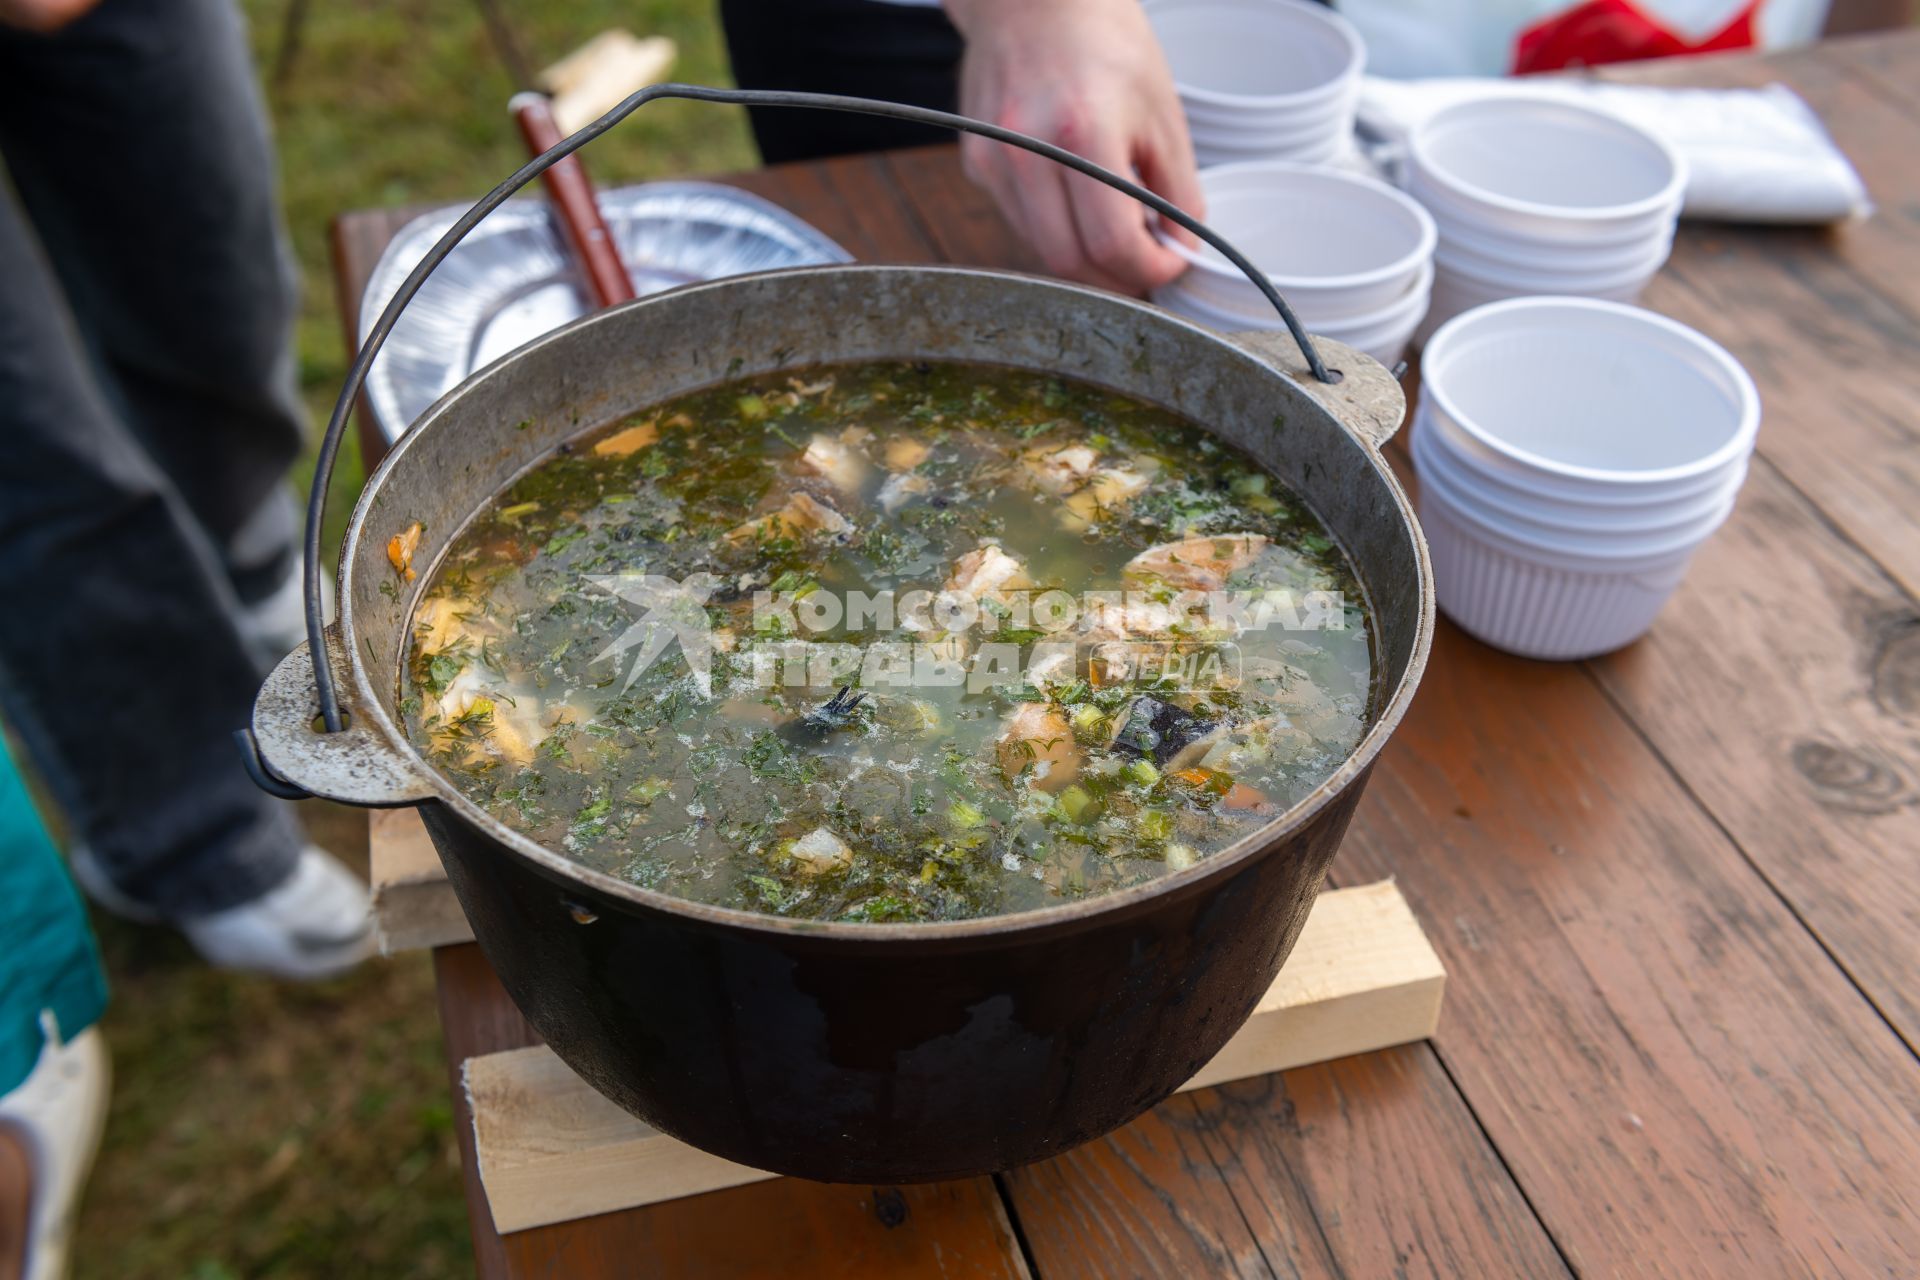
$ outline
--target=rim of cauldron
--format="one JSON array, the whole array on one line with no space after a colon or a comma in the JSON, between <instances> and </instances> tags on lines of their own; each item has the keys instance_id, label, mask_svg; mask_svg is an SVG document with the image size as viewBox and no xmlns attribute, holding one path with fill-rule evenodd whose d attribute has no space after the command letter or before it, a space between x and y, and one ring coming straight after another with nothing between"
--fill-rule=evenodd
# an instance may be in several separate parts
<instances>
[{"instance_id":1,"label":"rim of cauldron","mask_svg":"<svg viewBox=\"0 0 1920 1280\"><path fill-rule=\"evenodd\" d=\"M1106 894L1023 911L942 921L870 923L795 919L691 900L646 888L571 860L496 820L425 760L388 716L362 658L346 576L367 529L374 501L426 423L471 388L537 349L568 341L574 332L634 309L665 304L699 291L724 291L738 283L780 276L861 275L906 272L1001 279L1081 294L1101 305L1130 307L1152 322L1185 330L1224 347L1269 378L1288 376L1259 354L1225 335L1138 299L1030 273L975 266L852 264L814 265L751 273L676 287L581 316L495 359L443 395L405 430L367 481L354 507L337 565L340 647L350 669L360 712L371 715L381 735L435 791L437 800L549 880L703 925L778 936L787 943L813 941L898 948L906 944L935 946L1003 935L1073 932L1148 909L1158 901L1204 890L1305 825L1366 771L1403 718L1428 660L1436 621L1430 555L1412 505L1381 451L1323 406L1317 407L1359 446L1385 486L1411 540L1421 603L1414 644L1405 669L1354 750L1317 788L1274 818L1196 865ZM421 574L415 597L433 581L431 571Z\"/></svg>"}]
</instances>

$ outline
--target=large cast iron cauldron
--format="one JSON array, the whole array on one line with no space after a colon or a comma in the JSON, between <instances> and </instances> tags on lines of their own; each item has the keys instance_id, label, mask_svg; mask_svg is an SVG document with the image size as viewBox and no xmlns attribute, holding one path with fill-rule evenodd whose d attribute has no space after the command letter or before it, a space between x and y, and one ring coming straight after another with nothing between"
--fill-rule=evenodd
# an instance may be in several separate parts
<instances>
[{"instance_id":1,"label":"large cast iron cauldron","mask_svg":"<svg viewBox=\"0 0 1920 1280\"><path fill-rule=\"evenodd\" d=\"M1168 1095L1207 1061L1248 1016L1290 950L1376 757L1410 700L1430 642L1432 598L1426 553L1406 500L1377 452L1401 414L1398 384L1363 354L1322 343L1343 380L1326 387L1309 378L1285 341L1227 340L1145 305L1089 289L979 270L837 267L772 274L688 288L590 316L511 355L449 394L405 435L366 486L343 546L333 658L351 721L344 733L316 733L313 671L305 648L290 656L262 690L253 726L270 769L313 793L360 805L418 804L481 946L519 1008L565 1061L608 1097L660 1129L741 1164L818 1179L888 1182L979 1174L1054 1154L1116 1127ZM889 357L953 358L1061 372L1172 407L1246 450L1307 500L1352 558L1376 627L1376 704L1369 732L1351 758L1305 801L1229 849L1188 870L1112 895L1006 917L937 924L863 925L791 921L678 900L584 869L494 820L424 762L398 729L395 705L413 592L395 594L385 541L416 519L427 529L416 563L428 567L477 508L566 437L692 388L791 365Z\"/></svg>"},{"instance_id":2,"label":"large cast iron cauldron","mask_svg":"<svg viewBox=\"0 0 1920 1280\"><path fill-rule=\"evenodd\" d=\"M1217 1052L1250 1013L1292 947L1376 757L1410 702L1431 642L1433 596L1428 556L1408 503L1378 453L1405 408L1397 382L1369 357L1321 339L1317 352L1269 284L1228 243L1158 196L1047 143L946 113L825 95L653 85L525 167L461 218L402 288L356 361L322 445L309 528L309 629L322 654L303 645L270 676L255 706L251 764L268 787L370 806L418 805L481 947L521 1010L564 1060L609 1098L667 1133L745 1165L823 1180L890 1182L975 1175L1046 1157L1115 1128L1171 1093ZM1350 758L1302 803L1196 867L1108 896L1005 917L936 924L862 925L793 921L682 901L583 868L493 820L423 761L395 724L414 590L397 593L385 542L417 520L427 528L415 562L426 570L488 499L568 437L686 391L791 366L888 358L973 360L1070 375L1172 408L1244 449L1307 500L1352 558L1375 626L1375 686L1370 729ZM1129 193L1225 252L1273 301L1295 337L1222 337L1135 301L1064 284L981 270L838 267L769 274L686 288L586 317L507 356L443 398L401 439L362 492L341 554L338 625L320 630L317 516L348 410L385 333L441 255L515 190L644 103L661 97L858 111L944 124L1038 152Z\"/></svg>"}]
</instances>

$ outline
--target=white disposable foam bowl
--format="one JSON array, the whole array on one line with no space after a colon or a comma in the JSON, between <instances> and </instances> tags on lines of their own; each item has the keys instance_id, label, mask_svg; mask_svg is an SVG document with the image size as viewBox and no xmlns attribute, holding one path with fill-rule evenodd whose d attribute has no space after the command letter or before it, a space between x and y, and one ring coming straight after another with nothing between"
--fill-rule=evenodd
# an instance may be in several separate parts
<instances>
[{"instance_id":1,"label":"white disposable foam bowl","mask_svg":"<svg viewBox=\"0 0 1920 1280\"><path fill-rule=\"evenodd\" d=\"M1419 312L1402 318L1363 329L1302 324L1310 333L1337 341L1366 353L1380 363L1390 367L1403 357L1419 320ZM1157 302L1168 310L1224 333L1283 330L1284 326L1276 315L1272 320L1255 323L1236 317L1229 317L1177 300L1155 298Z\"/></svg>"},{"instance_id":2,"label":"white disposable foam bowl","mask_svg":"<svg viewBox=\"0 0 1920 1280\"><path fill-rule=\"evenodd\" d=\"M1460 102L1434 113L1410 132L1407 157L1417 184L1488 227L1521 234L1575 241L1620 232L1678 209L1686 174L1679 156L1659 138L1609 113L1547 98L1501 97Z\"/></svg>"},{"instance_id":3,"label":"white disposable foam bowl","mask_svg":"<svg viewBox=\"0 0 1920 1280\"><path fill-rule=\"evenodd\" d=\"M1734 497L1729 497L1711 512L1673 528L1632 533L1578 534L1538 526L1504 512L1492 512L1468 500L1438 477L1422 472L1421 485L1449 507L1450 512L1472 532L1499 539L1516 554L1549 558L1556 566L1604 569L1622 563L1635 564L1699 546L1721 526L1733 509Z\"/></svg>"},{"instance_id":4,"label":"white disposable foam bowl","mask_svg":"<svg viewBox=\"0 0 1920 1280\"><path fill-rule=\"evenodd\" d=\"M1422 434L1464 483L1497 503L1544 503L1554 509L1578 509L1605 518L1605 512L1620 512L1627 517L1668 508L1676 503L1694 503L1729 486L1738 488L1747 468L1747 453L1741 453L1717 467L1681 480L1664 480L1658 484L1601 486L1517 464L1464 432L1424 395L1414 417Z\"/></svg>"},{"instance_id":5,"label":"white disposable foam bowl","mask_svg":"<svg viewBox=\"0 0 1920 1280\"><path fill-rule=\"evenodd\" d=\"M1295 311L1307 331L1333 339L1365 352L1389 367L1401 358L1426 308L1430 274L1420 277L1417 287L1389 307L1356 320L1335 322L1318 321L1299 308ZM1219 308L1184 291L1178 282L1154 291L1152 300L1166 309L1223 332L1276 331L1286 327L1275 309L1261 295L1260 310Z\"/></svg>"},{"instance_id":6,"label":"white disposable foam bowl","mask_svg":"<svg viewBox=\"0 0 1920 1280\"><path fill-rule=\"evenodd\" d=\"M1490 645L1519 655L1546 660L1574 660L1611 652L1643 636L1678 586L1703 537L1636 560L1593 561L1577 557L1559 557L1501 536L1463 516L1441 493L1422 484L1416 503L1434 567L1439 607L1463 630Z\"/></svg>"},{"instance_id":7,"label":"white disposable foam bowl","mask_svg":"<svg viewBox=\"0 0 1920 1280\"><path fill-rule=\"evenodd\" d=\"M1263 110L1221 107L1183 98L1182 103L1196 156L1203 166L1258 159L1289 159L1321 164L1329 163L1351 141L1360 87L1357 79L1350 88L1318 104Z\"/></svg>"},{"instance_id":8,"label":"white disposable foam bowl","mask_svg":"<svg viewBox=\"0 0 1920 1280\"><path fill-rule=\"evenodd\" d=\"M1416 321L1425 313L1434 270L1430 263L1423 267L1403 294L1368 312L1331 316L1317 309L1314 298L1297 296L1283 286L1277 286L1302 323L1312 331L1337 336L1332 330L1359 331L1385 326L1396 327L1410 319ZM1191 273L1154 292L1154 301L1174 309L1179 309L1221 327L1244 329L1271 329L1285 326L1267 297L1251 287L1246 298L1237 297L1225 305L1189 289Z\"/></svg>"},{"instance_id":9,"label":"white disposable foam bowl","mask_svg":"<svg viewBox=\"0 0 1920 1280\"><path fill-rule=\"evenodd\" d=\"M1200 176L1208 211L1208 224L1256 264L1303 317L1311 315L1315 322L1363 321L1403 300L1430 268L1437 237L1433 220L1416 202L1388 185L1356 174L1312 169L1297 163L1268 161L1208 168ZM1170 238L1170 244L1191 266L1181 283L1188 293L1219 308L1246 310L1268 307L1262 294L1229 260L1208 245L1192 247Z\"/></svg>"},{"instance_id":10,"label":"white disposable foam bowl","mask_svg":"<svg viewBox=\"0 0 1920 1280\"><path fill-rule=\"evenodd\" d=\"M1404 328L1409 332L1425 314L1431 290L1433 267L1428 263L1403 295L1372 311L1348 316L1330 316L1316 311L1311 300L1303 303L1282 291L1303 325L1313 332L1348 341L1347 334L1390 334ZM1154 301L1222 328L1246 330L1284 328L1276 310L1264 295L1252 291L1251 297L1223 306L1186 289L1190 276L1182 278L1154 293Z\"/></svg>"},{"instance_id":11,"label":"white disposable foam bowl","mask_svg":"<svg viewBox=\"0 0 1920 1280\"><path fill-rule=\"evenodd\" d=\"M1354 119L1350 111L1342 111L1318 119L1252 120L1228 122L1216 122L1189 115L1187 121L1190 135L1210 139L1224 144L1250 147L1272 145L1304 146L1323 143L1328 139L1343 136L1351 132Z\"/></svg>"},{"instance_id":12,"label":"white disposable foam bowl","mask_svg":"<svg viewBox=\"0 0 1920 1280\"><path fill-rule=\"evenodd\" d=\"M1508 295L1502 291L1475 286L1459 278L1436 263L1435 276L1427 311L1414 336L1414 344L1424 347L1438 329L1453 318L1475 308L1505 299Z\"/></svg>"},{"instance_id":13,"label":"white disposable foam bowl","mask_svg":"<svg viewBox=\"0 0 1920 1280\"><path fill-rule=\"evenodd\" d=\"M1365 327L1325 325L1320 327L1319 333L1365 353L1381 364L1390 368L1404 357L1410 345L1412 337L1424 314L1425 294L1420 297L1421 306L1399 318Z\"/></svg>"},{"instance_id":14,"label":"white disposable foam bowl","mask_svg":"<svg viewBox=\"0 0 1920 1280\"><path fill-rule=\"evenodd\" d=\"M1364 68L1364 46L1355 27L1326 7L1301 0L1146 0L1143 6L1183 100L1215 106L1267 112L1312 106L1350 90Z\"/></svg>"},{"instance_id":15,"label":"white disposable foam bowl","mask_svg":"<svg viewBox=\"0 0 1920 1280\"><path fill-rule=\"evenodd\" d=\"M1622 266L1639 260L1658 246L1671 246L1677 225L1672 218L1652 225L1629 238L1607 243L1545 242L1486 229L1458 218L1446 210L1423 204L1434 220L1440 245L1516 266L1547 270L1595 270ZM1409 188L1409 193L1418 201L1419 195Z\"/></svg>"},{"instance_id":16,"label":"white disposable foam bowl","mask_svg":"<svg viewBox=\"0 0 1920 1280\"><path fill-rule=\"evenodd\" d=\"M1682 207L1678 197L1671 204L1631 217L1602 222L1565 219L1521 220L1483 208L1455 197L1410 165L1403 170L1401 180L1405 190L1429 210L1445 235L1464 236L1494 243L1518 246L1549 254L1562 252L1601 253L1630 249L1662 235L1671 236Z\"/></svg>"},{"instance_id":17,"label":"white disposable foam bowl","mask_svg":"<svg viewBox=\"0 0 1920 1280\"><path fill-rule=\"evenodd\" d=\"M1512 475L1550 478L1587 489L1639 489L1697 481L1751 453L1759 422L1759 397L1750 376L1722 347L1683 325L1643 309L1589 298L1533 297L1493 303L1452 318L1433 335L1423 356L1422 393L1446 419Z\"/></svg>"},{"instance_id":18,"label":"white disposable foam bowl","mask_svg":"<svg viewBox=\"0 0 1920 1280\"><path fill-rule=\"evenodd\" d=\"M1260 127L1223 126L1189 119L1189 136L1228 146L1246 147L1294 147L1319 146L1348 132L1348 128L1340 122L1311 125L1289 123L1283 126Z\"/></svg>"},{"instance_id":19,"label":"white disposable foam bowl","mask_svg":"<svg viewBox=\"0 0 1920 1280\"><path fill-rule=\"evenodd\" d=\"M1228 132L1301 134L1322 131L1337 124L1349 124L1357 109L1362 83L1358 77L1337 87L1337 91L1315 100L1272 107L1251 108L1241 104L1229 105L1183 96L1182 107L1189 123Z\"/></svg>"},{"instance_id":20,"label":"white disposable foam bowl","mask_svg":"<svg viewBox=\"0 0 1920 1280\"><path fill-rule=\"evenodd\" d=\"M1634 264L1591 271L1543 271L1537 267L1514 267L1458 251L1442 241L1433 262L1446 271L1504 297L1525 297L1534 294L1561 294L1572 297L1636 297L1667 263L1670 246L1654 246Z\"/></svg>"},{"instance_id":21,"label":"white disposable foam bowl","mask_svg":"<svg viewBox=\"0 0 1920 1280\"><path fill-rule=\"evenodd\" d=\"M1262 146L1248 148L1220 146L1196 140L1194 144L1194 153L1196 161L1202 169L1246 162L1279 160L1313 166L1331 166L1340 153L1337 144L1309 149Z\"/></svg>"},{"instance_id":22,"label":"white disposable foam bowl","mask_svg":"<svg viewBox=\"0 0 1920 1280\"><path fill-rule=\"evenodd\" d=\"M1351 132L1356 115L1357 95L1346 95L1305 111L1287 111L1271 115L1239 112L1220 114L1196 104L1182 103L1190 132L1247 145L1258 143L1289 143L1297 145Z\"/></svg>"},{"instance_id":23,"label":"white disposable foam bowl","mask_svg":"<svg viewBox=\"0 0 1920 1280\"><path fill-rule=\"evenodd\" d=\"M1500 541L1510 552L1536 557L1558 566L1595 569L1621 564L1637 564L1698 546L1725 522L1734 507L1735 496L1729 495L1716 509L1696 520L1672 529L1625 535L1579 535L1536 529L1504 512L1491 511L1467 501L1441 477L1421 475L1421 490L1445 501L1452 515L1474 532Z\"/></svg>"},{"instance_id":24,"label":"white disposable foam bowl","mask_svg":"<svg viewBox=\"0 0 1920 1280\"><path fill-rule=\"evenodd\" d=\"M1631 553L1643 539L1677 537L1690 531L1710 532L1723 521L1745 479L1745 459L1707 492L1638 506L1594 506L1543 498L1459 468L1427 424L1417 414L1411 450L1421 482L1437 484L1456 507L1531 543L1613 556Z\"/></svg>"},{"instance_id":25,"label":"white disposable foam bowl","mask_svg":"<svg viewBox=\"0 0 1920 1280\"><path fill-rule=\"evenodd\" d=\"M1202 169L1251 162L1284 161L1311 167L1323 167L1331 165L1351 142L1347 136L1333 136L1307 143L1222 143L1196 133L1192 138L1196 163Z\"/></svg>"},{"instance_id":26,"label":"white disposable foam bowl","mask_svg":"<svg viewBox=\"0 0 1920 1280\"><path fill-rule=\"evenodd\" d=\"M1258 159L1284 158L1278 153L1301 154L1325 154L1336 150L1350 135L1350 130L1338 129L1263 132L1214 130L1206 126L1190 125L1189 134L1198 155L1202 150L1225 151L1243 151Z\"/></svg>"},{"instance_id":27,"label":"white disposable foam bowl","mask_svg":"<svg viewBox=\"0 0 1920 1280\"><path fill-rule=\"evenodd\" d=\"M1535 284L1493 283L1454 267L1436 257L1436 269L1432 300L1415 340L1424 346L1444 324L1461 315L1494 303L1544 296L1569 296L1626 304L1635 304L1657 270L1622 276L1610 283L1599 284L1590 282L1576 288L1566 284Z\"/></svg>"},{"instance_id":28,"label":"white disposable foam bowl","mask_svg":"<svg viewBox=\"0 0 1920 1280\"><path fill-rule=\"evenodd\" d=\"M1575 291L1564 288L1549 290L1492 285L1455 271L1437 261L1431 300L1425 317L1415 334L1415 343L1424 346L1445 323L1466 312L1499 302L1542 295L1559 296L1572 295ZM1637 303L1652 272L1612 288L1604 289L1589 287L1578 291L1578 296L1625 304Z\"/></svg>"},{"instance_id":29,"label":"white disposable foam bowl","mask_svg":"<svg viewBox=\"0 0 1920 1280\"><path fill-rule=\"evenodd\" d=\"M1442 240L1435 251L1435 261L1454 275L1512 296L1555 294L1579 296L1611 296L1618 291L1643 288L1665 263L1671 251L1671 242L1662 241L1645 247L1634 259L1617 266L1590 267L1573 263L1557 267L1539 267L1506 262Z\"/></svg>"},{"instance_id":30,"label":"white disposable foam bowl","mask_svg":"<svg viewBox=\"0 0 1920 1280\"><path fill-rule=\"evenodd\" d=\"M1747 475L1747 460L1744 456L1687 489L1659 489L1644 494L1638 489L1567 491L1533 476L1515 476L1478 463L1470 451L1459 451L1456 440L1424 406L1413 414L1413 434L1422 438L1414 451L1422 465L1440 469L1443 481L1491 509L1509 512L1543 526L1576 532L1672 528L1707 512L1739 491Z\"/></svg>"},{"instance_id":31,"label":"white disposable foam bowl","mask_svg":"<svg viewBox=\"0 0 1920 1280\"><path fill-rule=\"evenodd\" d=\"M1520 240L1464 231L1456 224L1437 216L1438 250L1458 261L1496 264L1511 269L1543 273L1579 275L1615 271L1642 264L1651 256L1664 261L1674 241L1674 227L1669 224L1625 244L1604 246L1568 245L1544 247Z\"/></svg>"}]
</instances>

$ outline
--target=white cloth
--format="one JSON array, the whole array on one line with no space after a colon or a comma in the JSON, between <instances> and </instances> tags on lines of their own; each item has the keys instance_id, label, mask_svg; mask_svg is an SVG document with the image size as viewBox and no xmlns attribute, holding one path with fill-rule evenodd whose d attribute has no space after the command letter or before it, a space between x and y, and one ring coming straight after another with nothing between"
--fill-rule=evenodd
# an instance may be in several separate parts
<instances>
[{"instance_id":1,"label":"white cloth","mask_svg":"<svg viewBox=\"0 0 1920 1280\"><path fill-rule=\"evenodd\" d=\"M1605 109L1659 136L1682 155L1689 169L1683 217L1754 223L1824 224L1867 215L1873 208L1861 178L1808 105L1783 84L1753 90L1674 89L1555 78L1512 80L1467 78L1391 81L1369 76L1365 79L1359 107L1359 127L1373 161L1392 170L1408 131L1434 112L1460 100L1498 96L1552 96Z\"/></svg>"}]
</instances>

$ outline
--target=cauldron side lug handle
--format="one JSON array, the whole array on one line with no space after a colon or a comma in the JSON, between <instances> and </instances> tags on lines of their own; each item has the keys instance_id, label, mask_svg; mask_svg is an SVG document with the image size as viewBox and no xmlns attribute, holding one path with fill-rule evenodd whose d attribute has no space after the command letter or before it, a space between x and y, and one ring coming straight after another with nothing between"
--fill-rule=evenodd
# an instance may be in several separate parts
<instances>
[{"instance_id":1,"label":"cauldron side lug handle","mask_svg":"<svg viewBox=\"0 0 1920 1280\"><path fill-rule=\"evenodd\" d=\"M1335 382L1323 383L1313 376L1296 346L1285 332L1254 331L1229 334L1229 339L1256 355L1259 359L1297 384L1373 449L1380 452L1401 426L1406 413L1405 391L1393 374L1370 355L1336 341L1314 334L1313 339L1330 370L1340 375Z\"/></svg>"},{"instance_id":2,"label":"cauldron side lug handle","mask_svg":"<svg viewBox=\"0 0 1920 1280\"><path fill-rule=\"evenodd\" d=\"M340 732L328 733L318 726L319 706L310 648L305 642L281 661L264 683L254 705L250 735L242 733L242 750L254 753L247 766L259 784L275 794L313 796L364 807L404 807L432 798L435 792L421 768L393 745L360 707L342 702L349 722ZM337 625L329 625L325 632L335 670L349 668Z\"/></svg>"}]
</instances>

